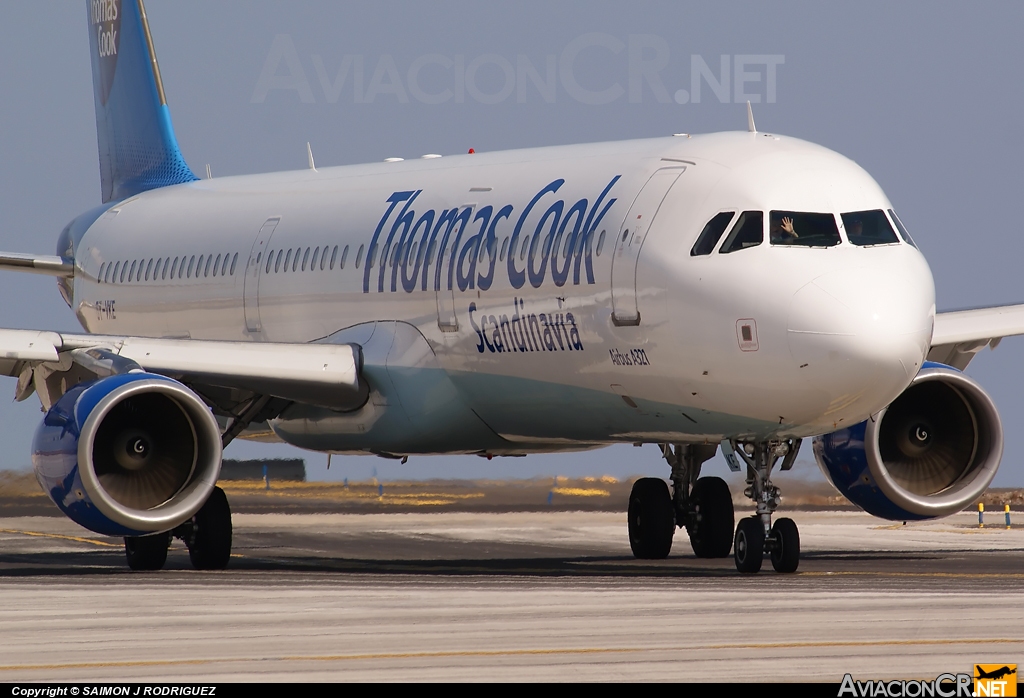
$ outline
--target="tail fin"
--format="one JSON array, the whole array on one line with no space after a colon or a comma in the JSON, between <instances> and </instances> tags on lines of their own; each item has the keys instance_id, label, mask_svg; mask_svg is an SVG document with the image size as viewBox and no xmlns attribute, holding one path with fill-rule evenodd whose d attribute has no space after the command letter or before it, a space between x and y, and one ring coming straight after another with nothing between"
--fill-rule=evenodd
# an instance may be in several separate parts
<instances>
[{"instance_id":1,"label":"tail fin","mask_svg":"<svg viewBox=\"0 0 1024 698\"><path fill-rule=\"evenodd\" d=\"M142 0L86 0L88 13L103 203L122 199L150 189L198 180L183 159L174 133Z\"/></svg>"}]
</instances>

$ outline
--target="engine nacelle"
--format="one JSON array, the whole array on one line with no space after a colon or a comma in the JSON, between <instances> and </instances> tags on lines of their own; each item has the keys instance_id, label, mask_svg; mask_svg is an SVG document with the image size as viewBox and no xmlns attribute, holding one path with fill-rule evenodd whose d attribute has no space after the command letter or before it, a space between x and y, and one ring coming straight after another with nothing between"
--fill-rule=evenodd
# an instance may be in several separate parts
<instances>
[{"instance_id":1,"label":"engine nacelle","mask_svg":"<svg viewBox=\"0 0 1024 698\"><path fill-rule=\"evenodd\" d=\"M978 499L986 490L995 475L1001 459L1003 444L1001 421L994 403L978 384L955 369L941 364L926 363L909 387L886 408L867 421L814 439L814 453L819 466L840 493L868 513L890 520L922 520L954 514Z\"/></svg>"},{"instance_id":2,"label":"engine nacelle","mask_svg":"<svg viewBox=\"0 0 1024 698\"><path fill-rule=\"evenodd\" d=\"M220 473L222 450L218 425L205 403L191 390L174 380L154 374L129 373L75 386L50 408L35 435L32 459L36 478L57 506L72 520L90 530L106 535L135 536L170 530L192 517L209 497Z\"/></svg>"}]
</instances>

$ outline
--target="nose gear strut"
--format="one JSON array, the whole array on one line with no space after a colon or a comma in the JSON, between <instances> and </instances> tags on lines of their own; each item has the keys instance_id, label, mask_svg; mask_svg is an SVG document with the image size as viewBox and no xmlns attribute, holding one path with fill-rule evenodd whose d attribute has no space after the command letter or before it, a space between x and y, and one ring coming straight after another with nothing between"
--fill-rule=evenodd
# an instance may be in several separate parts
<instances>
[{"instance_id":1,"label":"nose gear strut","mask_svg":"<svg viewBox=\"0 0 1024 698\"><path fill-rule=\"evenodd\" d=\"M737 456L747 465L747 473L745 495L755 501L757 514L741 521L737 527L734 542L734 558L738 571L746 573L755 573L760 570L764 552L769 553L774 570L784 573L796 572L799 562L799 534L796 525L790 518L780 518L772 525L772 516L781 502L780 490L771 481L772 471L781 458L781 470L786 471L792 467L801 446L801 439L750 441L729 440L722 443L725 458L735 464Z\"/></svg>"}]
</instances>

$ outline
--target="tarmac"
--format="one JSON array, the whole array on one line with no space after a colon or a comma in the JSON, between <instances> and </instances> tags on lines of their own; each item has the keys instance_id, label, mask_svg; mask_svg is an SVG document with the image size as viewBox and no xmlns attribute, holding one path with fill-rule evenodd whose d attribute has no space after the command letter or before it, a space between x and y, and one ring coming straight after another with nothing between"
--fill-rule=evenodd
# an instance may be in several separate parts
<instances>
[{"instance_id":1,"label":"tarmac","mask_svg":"<svg viewBox=\"0 0 1024 698\"><path fill-rule=\"evenodd\" d=\"M175 540L165 571L133 574L126 568L121 540L91 534L61 517L9 516L0 519L0 681L576 681L840 681L846 672L858 679L934 678L943 672L971 672L974 663L1024 663L1024 526L1004 527L1001 512L989 512L985 529L977 526L977 513L964 513L934 522L895 524L852 511L784 511L800 525L803 556L797 574L777 575L767 559L760 575L739 575L731 559L698 560L681 530L667 561L638 561L630 553L622 511L581 511L386 513L302 513L294 507L291 513L235 513L234 555L227 571L195 572L181 543Z\"/></svg>"}]
</instances>

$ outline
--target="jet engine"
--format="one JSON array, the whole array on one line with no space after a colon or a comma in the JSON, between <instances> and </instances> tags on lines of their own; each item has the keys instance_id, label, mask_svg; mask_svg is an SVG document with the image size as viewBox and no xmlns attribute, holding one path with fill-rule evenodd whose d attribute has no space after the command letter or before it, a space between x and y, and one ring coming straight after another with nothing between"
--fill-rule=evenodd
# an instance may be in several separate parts
<instances>
[{"instance_id":1,"label":"jet engine","mask_svg":"<svg viewBox=\"0 0 1024 698\"><path fill-rule=\"evenodd\" d=\"M955 369L941 364L926 363L908 388L887 407L865 422L814 439L814 453L819 466L840 493L868 513L890 520L923 520L952 514L975 502L986 490L995 475L1002 455L1003 441L1001 422L994 403L978 384Z\"/></svg>"},{"instance_id":2,"label":"jet engine","mask_svg":"<svg viewBox=\"0 0 1024 698\"><path fill-rule=\"evenodd\" d=\"M62 396L46 414L34 437L32 460L36 478L57 506L72 520L90 530L106 535L137 536L170 530L193 517L210 495L220 472L222 452L221 438L217 423L205 403L191 390L174 380L154 374L134 372L77 385Z\"/></svg>"}]
</instances>

